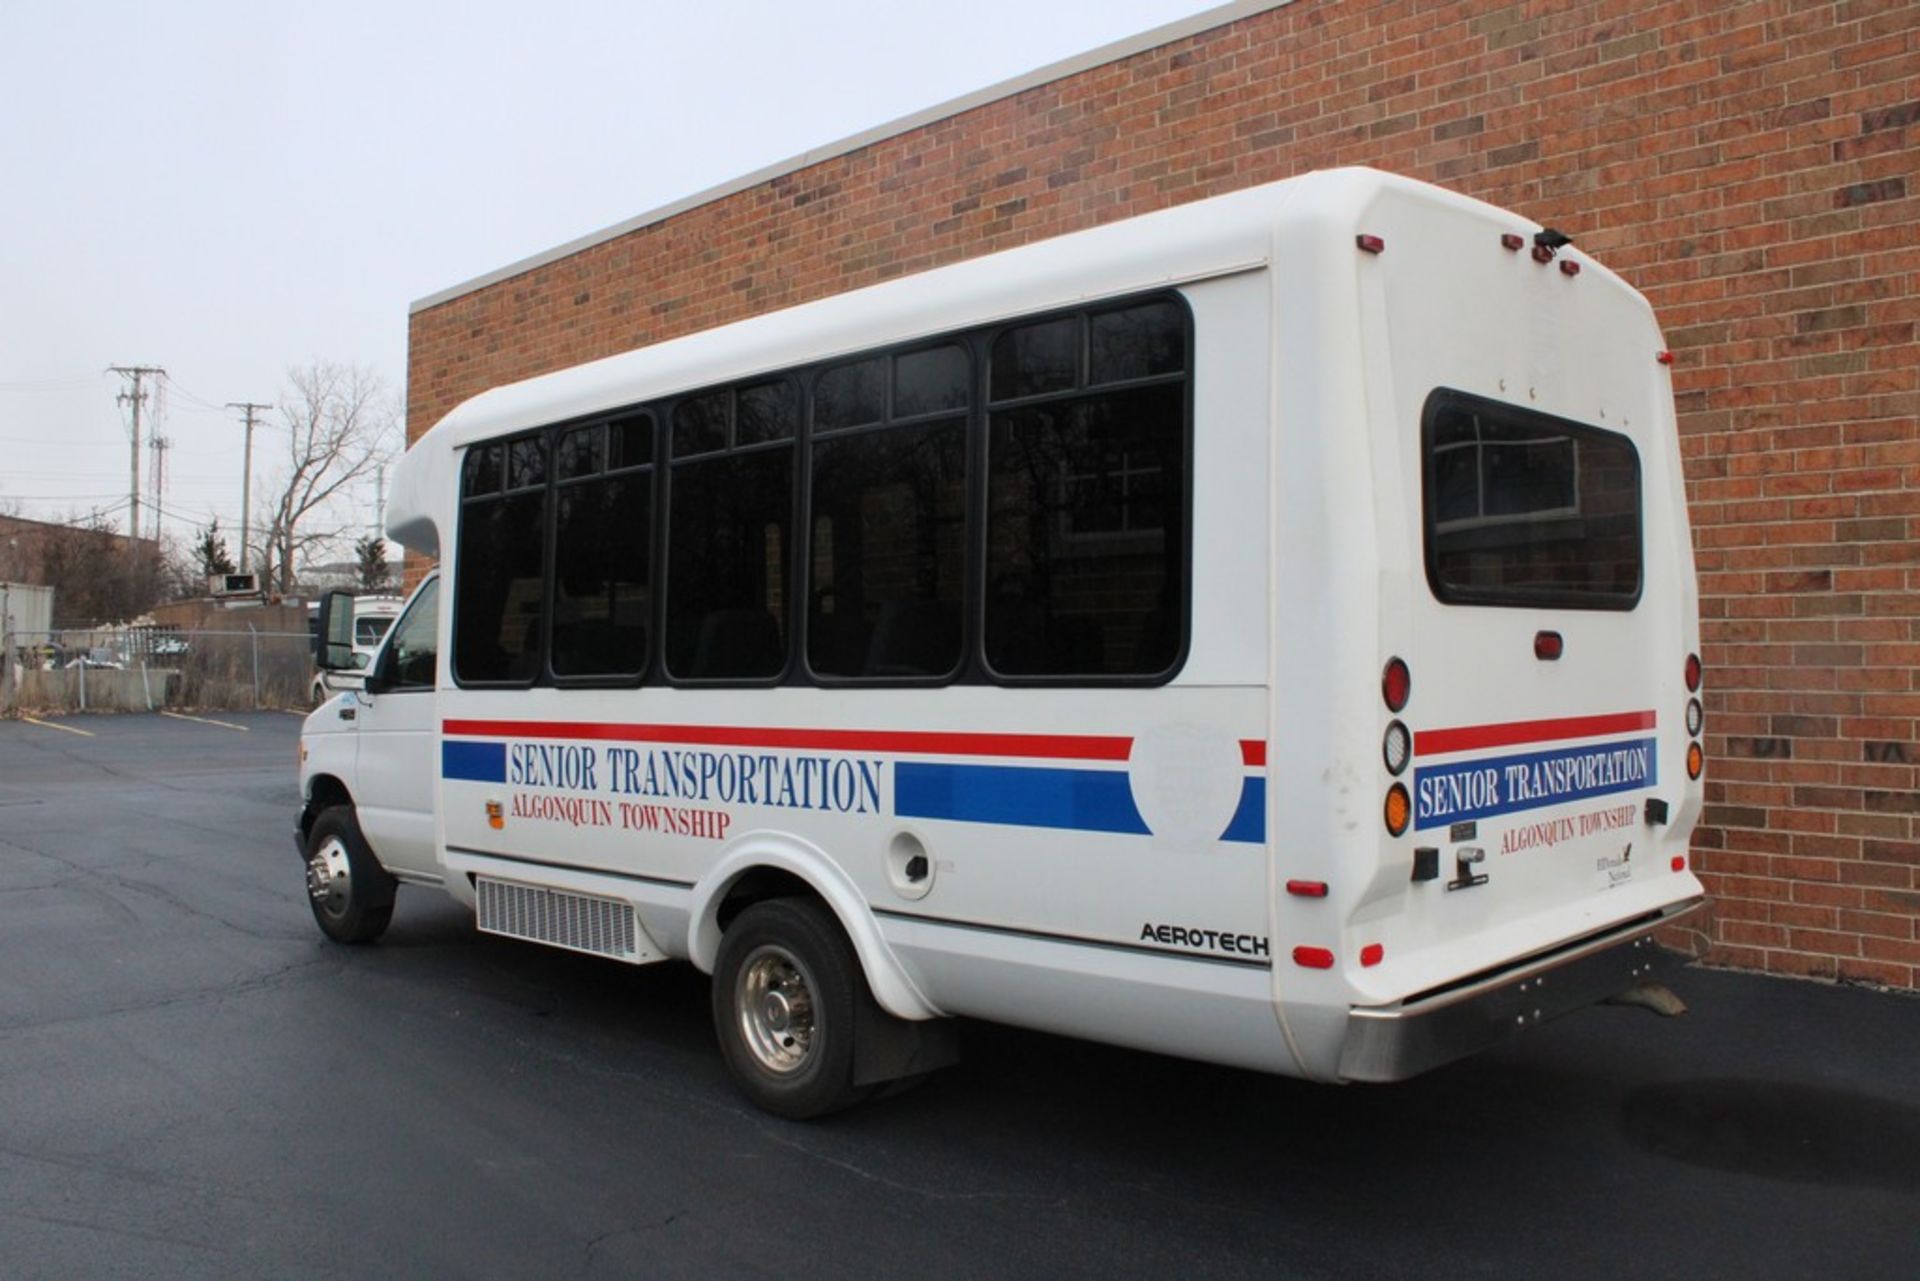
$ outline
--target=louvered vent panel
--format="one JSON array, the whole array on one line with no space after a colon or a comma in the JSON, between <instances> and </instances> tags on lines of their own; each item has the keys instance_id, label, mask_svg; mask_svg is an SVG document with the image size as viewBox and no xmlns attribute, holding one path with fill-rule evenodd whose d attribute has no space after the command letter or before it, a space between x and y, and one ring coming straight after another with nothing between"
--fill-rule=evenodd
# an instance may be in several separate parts
<instances>
[{"instance_id":1,"label":"louvered vent panel","mask_svg":"<svg viewBox=\"0 0 1920 1281\"><path fill-rule=\"evenodd\" d=\"M631 904L621 901L479 877L476 881L478 927L483 931L630 961L641 959L641 950L637 945L635 916Z\"/></svg>"}]
</instances>

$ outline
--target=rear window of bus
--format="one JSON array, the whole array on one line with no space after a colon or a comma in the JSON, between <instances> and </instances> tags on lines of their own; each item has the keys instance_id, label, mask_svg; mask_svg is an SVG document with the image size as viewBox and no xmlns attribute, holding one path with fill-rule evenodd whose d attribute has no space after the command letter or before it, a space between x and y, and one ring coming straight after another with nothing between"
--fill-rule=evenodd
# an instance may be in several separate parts
<instances>
[{"instance_id":1,"label":"rear window of bus","mask_svg":"<svg viewBox=\"0 0 1920 1281\"><path fill-rule=\"evenodd\" d=\"M1638 603L1643 579L1642 498L1639 457L1630 439L1618 433L1459 392L1440 389L1428 399L1422 424L1425 562L1434 596L1448 604L1626 610Z\"/></svg>"}]
</instances>

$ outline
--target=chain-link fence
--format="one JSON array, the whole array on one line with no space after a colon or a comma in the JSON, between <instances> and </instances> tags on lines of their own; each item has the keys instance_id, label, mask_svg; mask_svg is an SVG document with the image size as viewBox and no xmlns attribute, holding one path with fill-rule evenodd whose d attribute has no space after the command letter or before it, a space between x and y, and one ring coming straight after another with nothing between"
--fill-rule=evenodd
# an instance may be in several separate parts
<instances>
[{"instance_id":1,"label":"chain-link fence","mask_svg":"<svg viewBox=\"0 0 1920 1281\"><path fill-rule=\"evenodd\" d=\"M160 627L10 633L0 638L0 712L146 710L177 708L240 710L307 706L313 702L315 674L311 636L307 633L269 632L252 629L191 631Z\"/></svg>"}]
</instances>

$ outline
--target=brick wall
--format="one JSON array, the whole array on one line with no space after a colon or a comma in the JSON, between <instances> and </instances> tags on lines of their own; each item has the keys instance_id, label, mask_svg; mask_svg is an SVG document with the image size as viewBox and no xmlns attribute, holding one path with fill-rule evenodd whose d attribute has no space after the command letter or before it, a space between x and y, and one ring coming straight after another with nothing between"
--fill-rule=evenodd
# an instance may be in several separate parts
<instances>
[{"instance_id":1,"label":"brick wall","mask_svg":"<svg viewBox=\"0 0 1920 1281\"><path fill-rule=\"evenodd\" d=\"M1674 369L1702 585L1711 768L1695 863L1716 899L1711 956L1727 965L1920 987L1920 738L1920 343L1920 4L1767 2L1370 4L1301 0L968 110L716 200L413 315L408 430L416 435L466 396L497 384L943 263L1315 168L1361 162L1444 184L1562 228L1651 296L1679 359Z\"/></svg>"}]
</instances>

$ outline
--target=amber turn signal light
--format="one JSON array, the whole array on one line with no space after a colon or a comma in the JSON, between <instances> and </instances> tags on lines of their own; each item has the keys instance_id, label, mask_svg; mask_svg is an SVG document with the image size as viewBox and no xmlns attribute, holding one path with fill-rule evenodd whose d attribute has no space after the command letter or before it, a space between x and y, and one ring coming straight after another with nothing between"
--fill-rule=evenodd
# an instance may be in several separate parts
<instances>
[{"instance_id":1,"label":"amber turn signal light","mask_svg":"<svg viewBox=\"0 0 1920 1281\"><path fill-rule=\"evenodd\" d=\"M1411 820L1411 803L1408 791L1404 784L1396 783L1387 791L1383 811L1385 825L1391 837L1399 837L1405 833Z\"/></svg>"}]
</instances>

